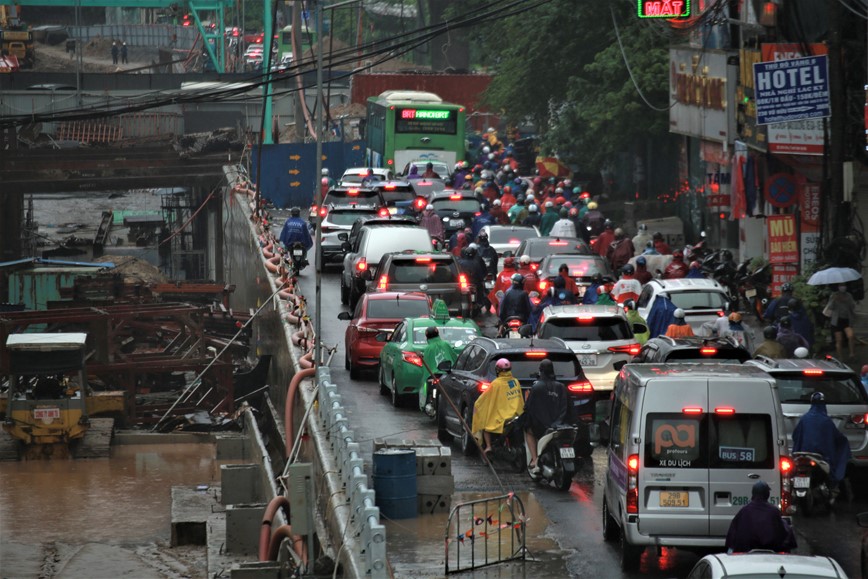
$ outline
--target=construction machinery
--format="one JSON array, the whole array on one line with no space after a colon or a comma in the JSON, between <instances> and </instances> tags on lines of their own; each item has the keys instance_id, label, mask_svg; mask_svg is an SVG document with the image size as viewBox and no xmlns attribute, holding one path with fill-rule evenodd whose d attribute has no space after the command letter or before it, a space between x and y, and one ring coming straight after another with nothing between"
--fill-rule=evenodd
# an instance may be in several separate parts
<instances>
[{"instance_id":1,"label":"construction machinery","mask_svg":"<svg viewBox=\"0 0 868 579\"><path fill-rule=\"evenodd\" d=\"M26 25L20 20L16 6L0 6L0 55L5 61L9 57L16 57L19 68L33 68L36 57L33 35ZM11 59L9 63L4 63L3 68L12 68Z\"/></svg>"},{"instance_id":2,"label":"construction machinery","mask_svg":"<svg viewBox=\"0 0 868 579\"><path fill-rule=\"evenodd\" d=\"M85 362L87 333L66 333L18 333L9 335L6 341L5 354L8 360L8 387L5 398L0 398L0 414L5 415L0 443L0 460L12 460L20 458L65 457L93 458L108 457L115 418L126 416L127 391L107 391L95 392L88 386Z\"/></svg>"}]
</instances>

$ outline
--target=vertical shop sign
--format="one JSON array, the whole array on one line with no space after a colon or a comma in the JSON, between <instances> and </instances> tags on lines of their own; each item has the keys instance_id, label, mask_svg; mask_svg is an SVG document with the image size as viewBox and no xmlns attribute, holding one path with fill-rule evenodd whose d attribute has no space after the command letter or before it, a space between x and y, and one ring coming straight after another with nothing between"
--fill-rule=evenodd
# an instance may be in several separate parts
<instances>
[{"instance_id":1,"label":"vertical shop sign","mask_svg":"<svg viewBox=\"0 0 868 579\"><path fill-rule=\"evenodd\" d=\"M776 215L767 217L768 236L769 244L769 262L772 264L788 264L793 265L799 262L798 243L796 237L795 216L790 214L788 215Z\"/></svg>"},{"instance_id":2,"label":"vertical shop sign","mask_svg":"<svg viewBox=\"0 0 868 579\"><path fill-rule=\"evenodd\" d=\"M800 250L801 258L800 263L802 271L806 271L809 266L816 262L820 238L819 228L820 218L820 186L816 183L803 183L801 188L800 211L801 216L800 223Z\"/></svg>"}]
</instances>

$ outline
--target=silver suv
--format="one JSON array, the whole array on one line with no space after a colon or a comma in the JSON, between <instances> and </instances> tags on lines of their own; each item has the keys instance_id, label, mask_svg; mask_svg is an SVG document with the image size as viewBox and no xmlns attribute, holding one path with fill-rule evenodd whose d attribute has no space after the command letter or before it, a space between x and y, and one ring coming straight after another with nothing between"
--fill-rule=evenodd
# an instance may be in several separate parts
<instances>
[{"instance_id":1,"label":"silver suv","mask_svg":"<svg viewBox=\"0 0 868 579\"><path fill-rule=\"evenodd\" d=\"M684 310L686 315L685 319L697 336L707 336L711 334L707 329L719 317L724 315L729 299L723 286L713 279L668 279L667 280L653 279L646 284L637 302L637 310L646 321L654 303L660 295L665 293L676 307ZM703 324L708 324L704 329Z\"/></svg>"},{"instance_id":2,"label":"silver suv","mask_svg":"<svg viewBox=\"0 0 868 579\"><path fill-rule=\"evenodd\" d=\"M868 416L868 397L858 375L852 369L832 357L824 360L810 359L782 359L774 360L763 356L744 362L762 369L775 378L784 415L789 448L792 448L792 434L799 420L810 408L811 395L818 391L824 394L829 416L848 439L854 463L858 466L868 466L868 429L866 423Z\"/></svg>"},{"instance_id":3,"label":"silver suv","mask_svg":"<svg viewBox=\"0 0 868 579\"><path fill-rule=\"evenodd\" d=\"M608 399L616 377L621 368L640 352L640 344L636 341L623 309L617 306L591 305L562 305L547 307L543 310L537 330L537 336L543 338L561 338L576 354L586 377L591 383L598 399Z\"/></svg>"}]
</instances>

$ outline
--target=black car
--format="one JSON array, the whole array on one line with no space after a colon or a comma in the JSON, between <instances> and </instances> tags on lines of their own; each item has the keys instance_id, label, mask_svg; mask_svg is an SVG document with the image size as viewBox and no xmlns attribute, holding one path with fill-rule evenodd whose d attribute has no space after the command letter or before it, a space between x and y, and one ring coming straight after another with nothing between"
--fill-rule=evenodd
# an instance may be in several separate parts
<instances>
[{"instance_id":1,"label":"black car","mask_svg":"<svg viewBox=\"0 0 868 579\"><path fill-rule=\"evenodd\" d=\"M471 226L473 219L481 212L486 201L483 197L470 190L454 190L448 189L437 193L432 194L429 201L437 214L443 221L444 234L447 240L455 233Z\"/></svg>"},{"instance_id":2,"label":"black car","mask_svg":"<svg viewBox=\"0 0 868 579\"><path fill-rule=\"evenodd\" d=\"M615 277L607 261L598 255L561 254L559 253L546 256L541 263L537 271L540 282L539 290L542 295L551 285L559 274L560 265L566 265L570 276L575 282L579 291L579 298L583 297L586 288L591 285L594 276L598 274L602 277Z\"/></svg>"},{"instance_id":3,"label":"black car","mask_svg":"<svg viewBox=\"0 0 868 579\"><path fill-rule=\"evenodd\" d=\"M454 402L467 424L471 426L475 401L496 377L495 364L498 359L505 358L511 361L513 375L520 383L526 397L532 385L538 376L540 362L546 357L553 362L555 373L559 380L567 386L571 405L569 417L579 430L575 445L577 456L586 457L590 455L590 425L594 420L593 388L583 372L575 353L561 339L497 339L481 337L471 342L459 356L454 366L440 378L441 391L437 406L438 437L445 443L457 437L464 455L471 455L477 450L470 434L466 432L450 403L443 398L447 395Z\"/></svg>"},{"instance_id":4,"label":"black car","mask_svg":"<svg viewBox=\"0 0 868 579\"><path fill-rule=\"evenodd\" d=\"M740 364L751 358L751 353L731 337L707 337L673 338L666 336L658 336L647 341L642 347L638 355L633 358L632 363L654 363L677 362L697 363L708 362L730 362Z\"/></svg>"},{"instance_id":5,"label":"black car","mask_svg":"<svg viewBox=\"0 0 868 579\"><path fill-rule=\"evenodd\" d=\"M427 199L418 195L409 182L405 181L390 180L375 183L372 188L379 191L390 214L395 215L407 215L414 216L423 210L427 204Z\"/></svg>"},{"instance_id":6,"label":"black car","mask_svg":"<svg viewBox=\"0 0 868 579\"><path fill-rule=\"evenodd\" d=\"M380 190L365 188L335 187L328 190L323 199L322 206L324 209L331 205L354 206L368 206L376 208L385 207L386 203ZM317 204L312 204L310 212L310 219L312 222L316 220Z\"/></svg>"}]
</instances>

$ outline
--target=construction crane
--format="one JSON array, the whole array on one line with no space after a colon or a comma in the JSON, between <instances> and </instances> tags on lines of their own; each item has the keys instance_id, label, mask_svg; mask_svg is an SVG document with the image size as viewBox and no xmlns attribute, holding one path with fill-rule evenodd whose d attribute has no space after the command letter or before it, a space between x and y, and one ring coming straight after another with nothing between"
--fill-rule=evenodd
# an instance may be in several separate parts
<instances>
[{"instance_id":1,"label":"construction crane","mask_svg":"<svg viewBox=\"0 0 868 579\"><path fill-rule=\"evenodd\" d=\"M234 0L0 0L0 8L6 6L83 7L165 8L179 8L191 14L204 42L204 48L218 73L225 73L225 62L224 9L234 4ZM202 15L216 13L217 26L213 28L204 26Z\"/></svg>"}]
</instances>

